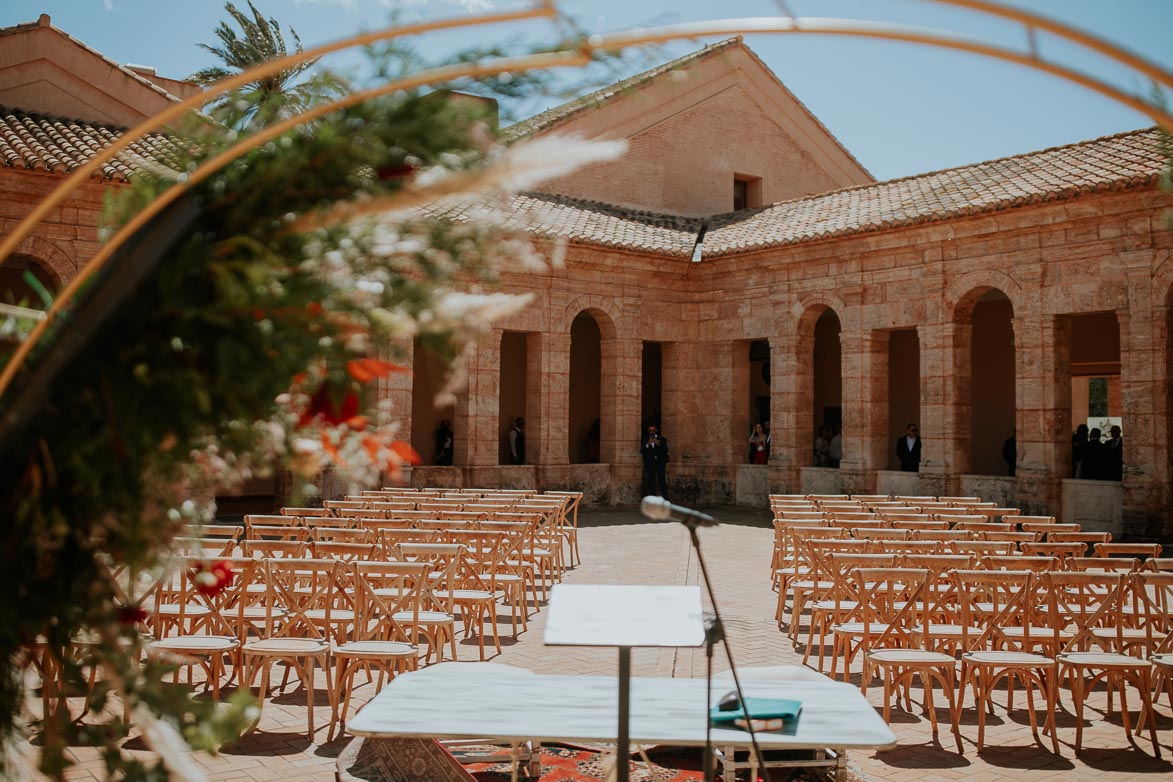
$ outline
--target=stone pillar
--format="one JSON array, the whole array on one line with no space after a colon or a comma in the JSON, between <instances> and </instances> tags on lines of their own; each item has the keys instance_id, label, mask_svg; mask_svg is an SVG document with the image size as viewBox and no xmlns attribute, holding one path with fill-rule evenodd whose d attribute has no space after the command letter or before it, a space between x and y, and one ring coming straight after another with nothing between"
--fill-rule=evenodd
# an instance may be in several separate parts
<instances>
[{"instance_id":1,"label":"stone pillar","mask_svg":"<svg viewBox=\"0 0 1173 782\"><path fill-rule=\"evenodd\" d=\"M876 484L876 470L886 468L888 444L888 333L879 329L859 332L841 332L840 338L843 372L843 430L842 434L843 456L840 469L845 490L850 493L872 493Z\"/></svg>"},{"instance_id":2,"label":"stone pillar","mask_svg":"<svg viewBox=\"0 0 1173 782\"><path fill-rule=\"evenodd\" d=\"M526 335L526 389L525 412L527 435L527 464L540 464L540 443L530 441L536 435L540 436L542 431L543 413L543 401L546 395L542 370L542 359L545 336L541 333L535 332Z\"/></svg>"},{"instance_id":3,"label":"stone pillar","mask_svg":"<svg viewBox=\"0 0 1173 782\"><path fill-rule=\"evenodd\" d=\"M769 467L769 493L797 493L802 490L800 468L811 463L813 440L807 436L812 408L813 376L811 365L813 352L813 334L800 338L791 327L770 341L771 369L771 447Z\"/></svg>"},{"instance_id":4,"label":"stone pillar","mask_svg":"<svg viewBox=\"0 0 1173 782\"><path fill-rule=\"evenodd\" d=\"M557 467L558 481L564 477L569 460L569 447L567 436L569 421L569 380L570 334L566 333L545 333L541 335L541 348L538 360L540 367L540 378L538 384L540 391L538 424L534 439L527 438L527 457L532 448L532 462L539 466L539 488L543 483L542 475Z\"/></svg>"},{"instance_id":5,"label":"stone pillar","mask_svg":"<svg viewBox=\"0 0 1173 782\"><path fill-rule=\"evenodd\" d=\"M463 432L457 439L455 462L467 468L479 468L497 466L499 462L499 431L500 350L503 333L502 329L493 329L488 333L480 335L468 360L468 377L466 391L458 402L454 425L457 432Z\"/></svg>"},{"instance_id":6,"label":"stone pillar","mask_svg":"<svg viewBox=\"0 0 1173 782\"><path fill-rule=\"evenodd\" d=\"M1031 315L1013 318L1016 372L1017 503L1025 512L1059 516L1062 479L1072 477L1071 434L1070 324L1066 319L1047 315Z\"/></svg>"},{"instance_id":7,"label":"stone pillar","mask_svg":"<svg viewBox=\"0 0 1173 782\"><path fill-rule=\"evenodd\" d=\"M382 425L393 422L398 423L399 428L396 436L398 440L410 444L412 440L412 410L413 376L412 368L414 341L409 338L381 352L381 357L403 367L405 371L393 372L377 381L377 397L375 401L379 416L378 423ZM410 467L400 475L384 474L384 481L393 484L410 484Z\"/></svg>"},{"instance_id":8,"label":"stone pillar","mask_svg":"<svg viewBox=\"0 0 1173 782\"><path fill-rule=\"evenodd\" d=\"M1125 442L1123 484L1123 525L1125 537L1163 537L1165 524L1164 514L1169 502L1169 454L1162 422L1166 409L1165 388L1162 383L1168 359L1161 337L1165 313L1160 301L1155 301L1151 273L1153 252L1147 249L1120 254L1127 275L1128 307L1116 312L1120 331L1122 424Z\"/></svg>"},{"instance_id":9,"label":"stone pillar","mask_svg":"<svg viewBox=\"0 0 1173 782\"><path fill-rule=\"evenodd\" d=\"M936 495L956 495L960 489L960 474L968 463L968 450L970 363L968 353L972 338L972 324L947 322L936 325L919 327L920 353L920 418L924 452L919 471L921 493Z\"/></svg>"},{"instance_id":10,"label":"stone pillar","mask_svg":"<svg viewBox=\"0 0 1173 782\"><path fill-rule=\"evenodd\" d=\"M602 397L602 409L613 411L608 426L608 417L604 414L601 438L601 462L611 463L611 503L630 503L638 500L642 475L642 460L638 449L641 433L642 379L642 341L638 339L620 338L605 341L603 345L603 367L614 366L614 374L610 390L605 379Z\"/></svg>"}]
</instances>

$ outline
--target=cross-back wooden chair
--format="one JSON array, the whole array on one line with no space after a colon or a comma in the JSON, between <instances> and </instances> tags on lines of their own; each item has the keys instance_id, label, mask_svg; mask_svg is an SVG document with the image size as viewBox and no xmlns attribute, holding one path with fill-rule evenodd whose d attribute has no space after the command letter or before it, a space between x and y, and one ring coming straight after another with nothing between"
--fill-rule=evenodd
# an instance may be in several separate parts
<instances>
[{"instance_id":1,"label":"cross-back wooden chair","mask_svg":"<svg viewBox=\"0 0 1173 782\"><path fill-rule=\"evenodd\" d=\"M476 632L481 661L485 655L484 647L487 621L497 652L501 649L497 623L496 603L500 596L493 587L493 572L488 567L497 548L492 539L501 537L502 533L474 530L451 530L442 532L444 544L400 544L397 549L405 556L430 556L434 552L446 551L435 547L444 545L456 547L443 554L448 557L452 551L456 552L457 562L453 578L453 587L448 590L439 590L435 593L452 613L459 614L466 638Z\"/></svg>"},{"instance_id":2,"label":"cross-back wooden chair","mask_svg":"<svg viewBox=\"0 0 1173 782\"><path fill-rule=\"evenodd\" d=\"M1120 557L1135 557L1143 559L1160 557L1164 548L1161 543L1122 543L1100 542L1093 544L1094 556L1099 558Z\"/></svg>"},{"instance_id":3,"label":"cross-back wooden chair","mask_svg":"<svg viewBox=\"0 0 1173 782\"><path fill-rule=\"evenodd\" d=\"M815 546L815 555L819 563L819 571L830 585L829 589L823 591L816 600L811 603L807 639L804 651L803 665L807 665L815 645L815 636L818 635L818 671L823 671L826 652L826 643L831 634L830 628L847 620L858 608L858 598L855 587L851 580L851 572L862 567L882 568L895 566L896 555L870 552L866 541L837 540L811 541ZM796 624L796 620L792 619L791 624Z\"/></svg>"},{"instance_id":4,"label":"cross-back wooden chair","mask_svg":"<svg viewBox=\"0 0 1173 782\"><path fill-rule=\"evenodd\" d=\"M832 523L836 525L843 522L875 522L871 526L885 526L884 521L879 515L871 511L845 511L835 510L833 513L833 521Z\"/></svg>"},{"instance_id":5,"label":"cross-back wooden chair","mask_svg":"<svg viewBox=\"0 0 1173 782\"><path fill-rule=\"evenodd\" d=\"M1053 751L1058 755L1059 747L1054 722L1058 698L1058 666L1054 657L1029 651L1037 646L1032 640L1031 630L1040 626L1034 590L1035 575L1029 571L958 570L953 573L958 610L958 623L963 633L962 644L965 650L961 657L961 690L971 687L978 716L977 749L983 748L987 712L993 709L992 697L998 683L1005 678L1007 685L1007 713L1013 710L1013 683L1016 679L1025 689L1032 736L1040 742L1034 692L1036 688L1044 695L1046 719L1043 732L1050 732ZM1012 636L1005 632L1012 627L1023 627L1022 633ZM975 638L969 634L972 630L981 630Z\"/></svg>"},{"instance_id":6,"label":"cross-back wooden chair","mask_svg":"<svg viewBox=\"0 0 1173 782\"><path fill-rule=\"evenodd\" d=\"M1058 526L1055 516L1035 515L1023 515L1019 514L1010 518L1009 521L1016 524L1021 528L1024 524L1041 525L1045 525L1051 528ZM1070 526L1065 524L1064 526Z\"/></svg>"},{"instance_id":7,"label":"cross-back wooden chair","mask_svg":"<svg viewBox=\"0 0 1173 782\"><path fill-rule=\"evenodd\" d=\"M281 515L302 517L303 518L319 518L332 516L331 512L328 508L322 507L283 507L278 511Z\"/></svg>"},{"instance_id":8,"label":"cross-back wooden chair","mask_svg":"<svg viewBox=\"0 0 1173 782\"><path fill-rule=\"evenodd\" d=\"M272 665L281 661L286 667L285 683L291 671L296 674L306 693L307 715L307 736L312 741L314 733L315 669L320 666L324 671L328 696L333 691L329 661L331 630L336 627L335 610L348 611L343 620L353 624L353 609L336 609L339 588L343 589L340 574L344 564L335 560L318 560L287 557L263 561L266 578L264 637L247 642L242 646L245 680L250 688L259 670L261 677L257 703L261 709L268 695ZM276 608L284 613L278 624Z\"/></svg>"},{"instance_id":9,"label":"cross-back wooden chair","mask_svg":"<svg viewBox=\"0 0 1173 782\"><path fill-rule=\"evenodd\" d=\"M968 530L976 533L991 532L997 533L1002 532L1008 533L1016 531L1013 526L1001 522L981 521L955 521L952 529Z\"/></svg>"},{"instance_id":10,"label":"cross-back wooden chair","mask_svg":"<svg viewBox=\"0 0 1173 782\"><path fill-rule=\"evenodd\" d=\"M915 533L922 532L949 531L950 527L949 521L939 520L932 520L914 521L902 520L896 519L888 522L891 527L895 529L906 529L911 530Z\"/></svg>"},{"instance_id":11,"label":"cross-back wooden chair","mask_svg":"<svg viewBox=\"0 0 1173 782\"><path fill-rule=\"evenodd\" d=\"M578 541L578 531L579 527L578 512L585 494L580 491L547 491L542 496L564 497L566 501L563 507L558 521L559 533L566 542L568 553L565 559L571 568L581 563Z\"/></svg>"},{"instance_id":12,"label":"cross-back wooden chair","mask_svg":"<svg viewBox=\"0 0 1173 782\"><path fill-rule=\"evenodd\" d=\"M327 542L371 544L376 542L378 537L374 530L364 527L350 527L316 526L309 530L309 539L316 543Z\"/></svg>"},{"instance_id":13,"label":"cross-back wooden chair","mask_svg":"<svg viewBox=\"0 0 1173 782\"><path fill-rule=\"evenodd\" d=\"M204 524L185 524L179 534L191 537L220 538L238 540L243 536L244 528L242 524L234 524L218 523Z\"/></svg>"},{"instance_id":14,"label":"cross-back wooden chair","mask_svg":"<svg viewBox=\"0 0 1173 782\"><path fill-rule=\"evenodd\" d=\"M1059 569L1066 569L1066 563L1068 559L1082 556L1086 553L1084 543L1069 543L1037 542L1035 543L1024 543L1020 545L1020 550L1025 557L1050 557L1058 560Z\"/></svg>"},{"instance_id":15,"label":"cross-back wooden chair","mask_svg":"<svg viewBox=\"0 0 1173 782\"><path fill-rule=\"evenodd\" d=\"M776 615L777 627L781 629L785 614L785 604L790 591L790 585L796 581L805 578L811 569L810 553L805 545L806 540L820 538L848 538L848 530L823 526L786 526L784 530L785 542L780 558L780 564L776 571L779 593Z\"/></svg>"},{"instance_id":16,"label":"cross-back wooden chair","mask_svg":"<svg viewBox=\"0 0 1173 782\"><path fill-rule=\"evenodd\" d=\"M202 619L195 631L174 633L158 637L147 646L149 654L165 656L176 664L175 676L178 681L180 667L188 669L188 683L192 684L192 671L197 664L204 670L206 686L211 692L214 699L219 700L222 679L225 674L225 659L231 660L234 677L240 670L239 650L246 633L246 592L254 583L254 573L261 563L248 557L219 557L218 562L231 570L232 578L222 589L213 589L199 581L199 574L209 569L209 560L198 557L183 557L176 561L176 573L181 587L176 597L180 610L178 625L184 626L184 612L199 606Z\"/></svg>"},{"instance_id":17,"label":"cross-back wooden chair","mask_svg":"<svg viewBox=\"0 0 1173 782\"><path fill-rule=\"evenodd\" d=\"M339 500L323 500L323 508L330 511L331 515L338 516L340 510L355 510L364 509L368 507L370 499L341 499Z\"/></svg>"},{"instance_id":18,"label":"cross-back wooden chair","mask_svg":"<svg viewBox=\"0 0 1173 782\"><path fill-rule=\"evenodd\" d=\"M369 561L381 559L383 550L379 543L373 540L371 542L363 543L334 540L315 540L310 542L309 554L312 558L321 559L333 559L349 563L360 561Z\"/></svg>"},{"instance_id":19,"label":"cross-back wooden chair","mask_svg":"<svg viewBox=\"0 0 1173 782\"><path fill-rule=\"evenodd\" d=\"M442 578L423 592L420 613L412 618L418 630L412 639L417 646L427 643L427 651L425 661L442 662L444 657L444 644L448 644L452 660L458 660L455 631L455 609L453 597L457 587L456 574L464 565L464 548L460 544L404 542L396 545L389 552L394 562L426 565L430 574L440 574Z\"/></svg>"},{"instance_id":20,"label":"cross-back wooden chair","mask_svg":"<svg viewBox=\"0 0 1173 782\"><path fill-rule=\"evenodd\" d=\"M418 669L419 649L416 643L422 636L419 619L424 603L424 596L432 584L441 582L443 574L432 575L430 563L380 562L357 562L351 564L351 582L354 587L356 615L354 634L351 640L335 647L333 651L335 666L333 703L335 707L328 736L333 737L335 725L345 726L355 675L361 668L366 670L370 682L372 669L379 671L379 688L386 674L389 681L399 673Z\"/></svg>"},{"instance_id":21,"label":"cross-back wooden chair","mask_svg":"<svg viewBox=\"0 0 1173 782\"><path fill-rule=\"evenodd\" d=\"M899 529L887 527L860 527L851 530L852 536L858 539L863 539L877 541L903 541L911 539L914 531L906 529Z\"/></svg>"},{"instance_id":22,"label":"cross-back wooden chair","mask_svg":"<svg viewBox=\"0 0 1173 782\"><path fill-rule=\"evenodd\" d=\"M1142 601L1143 616L1142 620L1149 636L1146 640L1147 656L1153 668L1151 674L1155 703L1162 693L1166 694L1171 708L1173 708L1173 569L1153 569L1133 575L1138 582L1133 589ZM1135 728L1138 736L1145 725L1143 715ZM1156 560L1149 560L1150 565Z\"/></svg>"},{"instance_id":23,"label":"cross-back wooden chair","mask_svg":"<svg viewBox=\"0 0 1173 782\"><path fill-rule=\"evenodd\" d=\"M269 540L298 541L307 541L309 537L309 531L307 527L300 525L272 525L250 524L246 527L244 541Z\"/></svg>"},{"instance_id":24,"label":"cross-back wooden chair","mask_svg":"<svg viewBox=\"0 0 1173 782\"><path fill-rule=\"evenodd\" d=\"M1106 543L1111 541L1113 535L1109 532L1049 532L1046 539L1049 543L1083 544L1083 551L1076 556L1086 556L1093 545L1097 543Z\"/></svg>"},{"instance_id":25,"label":"cross-back wooden chair","mask_svg":"<svg viewBox=\"0 0 1173 782\"><path fill-rule=\"evenodd\" d=\"M962 746L959 723L956 662L953 655L931 650L926 613L932 602L931 586L937 579L928 569L900 567L875 569L863 568L855 571L856 588L867 591L860 614L864 655L861 690L865 691L873 676L878 672L883 684L884 720L890 723L892 697L903 689L905 696L905 710L911 710L909 691L914 679L919 679L924 689L923 710L929 714L934 740L938 737L937 717L932 695L934 685L939 685L947 699L951 729L960 753ZM885 628L873 637L869 629L874 626Z\"/></svg>"},{"instance_id":26,"label":"cross-back wooden chair","mask_svg":"<svg viewBox=\"0 0 1173 782\"><path fill-rule=\"evenodd\" d=\"M863 503L886 502L890 500L890 495L869 494L853 494L849 497L854 501L862 502Z\"/></svg>"},{"instance_id":27,"label":"cross-back wooden chair","mask_svg":"<svg viewBox=\"0 0 1173 782\"><path fill-rule=\"evenodd\" d=\"M921 513L913 511L878 509L879 516L894 525L898 522L936 521L938 520L933 514Z\"/></svg>"},{"instance_id":28,"label":"cross-back wooden chair","mask_svg":"<svg viewBox=\"0 0 1173 782\"><path fill-rule=\"evenodd\" d=\"M1142 566L1142 560L1131 557L1096 557L1071 557L1066 562L1067 570L1074 571L1095 571L1110 572L1122 574L1134 573L1140 570Z\"/></svg>"},{"instance_id":29,"label":"cross-back wooden chair","mask_svg":"<svg viewBox=\"0 0 1173 782\"><path fill-rule=\"evenodd\" d=\"M364 519L384 519L388 517L390 512L389 509L383 508L365 507L363 508L341 508L335 509L335 518L359 520L350 523L360 523Z\"/></svg>"},{"instance_id":30,"label":"cross-back wooden chair","mask_svg":"<svg viewBox=\"0 0 1173 782\"><path fill-rule=\"evenodd\" d=\"M880 540L875 542L881 552L898 555L919 554L934 554L945 553L944 542L928 540Z\"/></svg>"},{"instance_id":31,"label":"cross-back wooden chair","mask_svg":"<svg viewBox=\"0 0 1173 782\"><path fill-rule=\"evenodd\" d=\"M983 502L981 498L976 496L941 496L937 498L939 502L948 503L955 506L973 505L977 505Z\"/></svg>"},{"instance_id":32,"label":"cross-back wooden chair","mask_svg":"<svg viewBox=\"0 0 1173 782\"><path fill-rule=\"evenodd\" d=\"M935 528L922 528L913 530L913 540L950 541L954 541L959 540L963 541L976 539L976 534L966 530L959 530ZM947 522L940 522L943 523L947 525Z\"/></svg>"},{"instance_id":33,"label":"cross-back wooden chair","mask_svg":"<svg viewBox=\"0 0 1173 782\"><path fill-rule=\"evenodd\" d=\"M1050 534L1059 533L1078 532L1082 531L1082 525L1078 523L1039 523L1023 521L1018 526L1020 530L1024 531L1041 533L1045 536L1043 541L1049 541ZM1021 518L1030 518L1028 517L1018 517Z\"/></svg>"},{"instance_id":34,"label":"cross-back wooden chair","mask_svg":"<svg viewBox=\"0 0 1173 782\"><path fill-rule=\"evenodd\" d=\"M1122 723L1129 742L1133 742L1127 699L1128 684L1135 687L1140 701L1140 723L1153 716L1151 692L1151 665L1148 659L1124 653L1127 648L1123 610L1132 578L1122 574L1100 571L1046 573L1048 606L1057 635L1060 624L1073 630L1057 657L1060 675L1069 681L1076 718L1075 749L1081 751L1086 694L1102 681L1110 694L1114 689L1120 693ZM1148 724L1155 755L1161 757L1154 720Z\"/></svg>"},{"instance_id":35,"label":"cross-back wooden chair","mask_svg":"<svg viewBox=\"0 0 1173 782\"><path fill-rule=\"evenodd\" d=\"M1013 542L1003 541L958 540L954 541L944 541L945 552L954 553L970 554L979 559L990 556L1004 556L1011 555L1016 551L1016 546Z\"/></svg>"},{"instance_id":36,"label":"cross-back wooden chair","mask_svg":"<svg viewBox=\"0 0 1173 782\"><path fill-rule=\"evenodd\" d=\"M247 538L249 528L258 525L265 527L305 527L304 517L297 515L291 515L284 512L280 514L246 514L243 519L244 525L243 535ZM284 511L289 509L281 509Z\"/></svg>"},{"instance_id":37,"label":"cross-back wooden chair","mask_svg":"<svg viewBox=\"0 0 1173 782\"><path fill-rule=\"evenodd\" d=\"M1038 542L1042 535L1037 533L1008 530L1000 530L998 531L985 531L977 533L979 540L992 541L1004 541L1011 542L1019 546L1024 543L1031 543Z\"/></svg>"},{"instance_id":38,"label":"cross-back wooden chair","mask_svg":"<svg viewBox=\"0 0 1173 782\"><path fill-rule=\"evenodd\" d=\"M309 549L309 543L308 539L294 540L279 539L275 540L262 538L263 539L247 539L242 541L241 548L245 556L268 559L284 558L299 559L307 556Z\"/></svg>"}]
</instances>

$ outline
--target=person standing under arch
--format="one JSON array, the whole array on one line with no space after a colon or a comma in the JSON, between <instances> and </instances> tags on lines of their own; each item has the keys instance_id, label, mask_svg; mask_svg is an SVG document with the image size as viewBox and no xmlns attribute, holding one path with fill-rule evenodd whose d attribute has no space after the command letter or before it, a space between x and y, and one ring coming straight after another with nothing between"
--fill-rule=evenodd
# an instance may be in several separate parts
<instances>
[{"instance_id":1,"label":"person standing under arch","mask_svg":"<svg viewBox=\"0 0 1173 782\"><path fill-rule=\"evenodd\" d=\"M643 458L645 484L649 493L668 499L668 487L666 479L666 466L669 461L668 443L667 439L659 434L657 425L648 425L647 430L647 435L641 446L641 454Z\"/></svg>"},{"instance_id":2,"label":"person standing under arch","mask_svg":"<svg viewBox=\"0 0 1173 782\"><path fill-rule=\"evenodd\" d=\"M896 454L899 460L901 471L912 472L918 472L921 459L922 443L917 425L913 423L908 423L906 435L899 438L896 445Z\"/></svg>"}]
</instances>

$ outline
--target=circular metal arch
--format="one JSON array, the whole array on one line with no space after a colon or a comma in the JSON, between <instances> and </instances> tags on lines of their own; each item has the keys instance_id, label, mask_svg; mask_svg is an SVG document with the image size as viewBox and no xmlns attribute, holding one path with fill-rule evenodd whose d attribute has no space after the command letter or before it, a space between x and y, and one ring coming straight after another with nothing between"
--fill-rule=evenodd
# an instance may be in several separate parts
<instances>
[{"instance_id":1,"label":"circular metal arch","mask_svg":"<svg viewBox=\"0 0 1173 782\"><path fill-rule=\"evenodd\" d=\"M188 189L251 150L304 123L331 112L394 91L497 73L587 64L592 53L675 40L746 34L789 34L853 37L896 41L972 53L1038 70L1090 89L1146 115L1164 129L1173 133L1173 116L1164 107L1127 92L1097 77L1042 58L1035 44L1034 30L1042 30L1098 53L1167 87L1173 86L1173 74L1131 52L1059 22L981 0L928 0L984 13L1023 24L1032 47L1026 53L931 30L875 22L786 16L717 20L638 29L588 37L571 43L560 51L435 68L318 106L249 135L189 172L115 233L62 291L49 310L12 355L0 375L0 396L4 393L36 344L86 281L106 264L113 253L133 234ZM58 206L103 166L141 138L164 127L220 95L264 77L341 50L432 31L536 19L560 18L553 0L543 0L516 11L398 26L364 33L275 59L223 80L199 94L178 102L129 130L85 164L76 169L0 242L0 263Z\"/></svg>"}]
</instances>

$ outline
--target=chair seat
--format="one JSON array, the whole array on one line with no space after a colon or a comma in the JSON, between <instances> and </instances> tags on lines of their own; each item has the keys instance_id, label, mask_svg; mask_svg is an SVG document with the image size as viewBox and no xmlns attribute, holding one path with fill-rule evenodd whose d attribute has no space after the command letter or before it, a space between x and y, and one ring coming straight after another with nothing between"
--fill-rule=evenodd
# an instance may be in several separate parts
<instances>
[{"instance_id":1,"label":"chair seat","mask_svg":"<svg viewBox=\"0 0 1173 782\"><path fill-rule=\"evenodd\" d=\"M211 611L207 606L198 604L188 604L184 606L168 603L161 604L155 608L158 614L168 617L175 617L179 615L182 607L182 613L189 618L201 618L210 615Z\"/></svg>"},{"instance_id":2,"label":"chair seat","mask_svg":"<svg viewBox=\"0 0 1173 782\"><path fill-rule=\"evenodd\" d=\"M978 638L984 633L984 628L973 626L968 627L958 624L937 624L929 623L927 630L929 636L939 639L947 639ZM923 625L914 628L915 632L919 633L924 631Z\"/></svg>"},{"instance_id":3,"label":"chair seat","mask_svg":"<svg viewBox=\"0 0 1173 782\"><path fill-rule=\"evenodd\" d=\"M1040 641L1054 638L1055 632L1054 628L1042 626L1030 626L1029 630L1032 641ZM1026 637L1026 628L1019 626L1010 626L1001 628L1001 631L1006 637L1020 639ZM1073 630L1065 628L1059 630L1058 634L1061 639L1068 639L1073 638L1075 634Z\"/></svg>"},{"instance_id":4,"label":"chair seat","mask_svg":"<svg viewBox=\"0 0 1173 782\"><path fill-rule=\"evenodd\" d=\"M812 611L832 611L836 609L847 611L853 610L859 606L859 601L838 600L820 600L813 603L810 607Z\"/></svg>"},{"instance_id":5,"label":"chair seat","mask_svg":"<svg viewBox=\"0 0 1173 782\"><path fill-rule=\"evenodd\" d=\"M420 624L429 624L433 625L446 624L450 624L454 622L452 615L443 612L433 611L420 611L417 618L413 611L403 611L392 614L392 620L400 624L410 624L414 619Z\"/></svg>"},{"instance_id":6,"label":"chair seat","mask_svg":"<svg viewBox=\"0 0 1173 782\"><path fill-rule=\"evenodd\" d=\"M1160 667L1164 667L1173 668L1173 653L1167 654L1155 654L1150 657L1150 661L1151 663Z\"/></svg>"},{"instance_id":7,"label":"chair seat","mask_svg":"<svg viewBox=\"0 0 1173 782\"><path fill-rule=\"evenodd\" d=\"M924 650L906 649L883 649L867 652L867 658L872 661L883 664L914 665L953 665L956 661L952 655Z\"/></svg>"},{"instance_id":8,"label":"chair seat","mask_svg":"<svg viewBox=\"0 0 1173 782\"><path fill-rule=\"evenodd\" d=\"M413 645L401 642L370 640L351 642L335 647L333 653L353 657L379 657L396 656L408 658L418 655L418 649Z\"/></svg>"},{"instance_id":9,"label":"chair seat","mask_svg":"<svg viewBox=\"0 0 1173 782\"><path fill-rule=\"evenodd\" d=\"M1125 628L1121 628L1119 637L1131 641L1143 641L1148 639L1149 635L1147 630L1143 628L1136 628L1129 627ZM1092 628L1092 635L1096 638L1110 641L1117 638L1117 629L1105 627Z\"/></svg>"},{"instance_id":10,"label":"chair seat","mask_svg":"<svg viewBox=\"0 0 1173 782\"><path fill-rule=\"evenodd\" d=\"M859 635L863 634L866 630L874 634L881 634L889 629L889 625L885 623L871 623L865 628L865 624L861 622L849 622L833 625L832 632L840 634Z\"/></svg>"},{"instance_id":11,"label":"chair seat","mask_svg":"<svg viewBox=\"0 0 1173 782\"><path fill-rule=\"evenodd\" d=\"M442 599L446 597L450 597L454 600L495 600L495 595L489 591L479 590L457 589L450 592L446 590L436 590L434 593L436 597Z\"/></svg>"},{"instance_id":12,"label":"chair seat","mask_svg":"<svg viewBox=\"0 0 1173 782\"><path fill-rule=\"evenodd\" d=\"M331 609L329 612L329 620L331 624L351 623L354 622L356 614L353 610L343 609ZM327 618L327 611L324 609L309 609L304 612L305 617L314 622L325 622Z\"/></svg>"},{"instance_id":13,"label":"chair seat","mask_svg":"<svg viewBox=\"0 0 1173 782\"><path fill-rule=\"evenodd\" d=\"M326 642L318 639L278 638L249 642L244 647L244 652L265 655L310 655L328 652L330 647Z\"/></svg>"},{"instance_id":14,"label":"chair seat","mask_svg":"<svg viewBox=\"0 0 1173 782\"><path fill-rule=\"evenodd\" d=\"M1069 653L1060 653L1057 659L1064 664L1071 666L1105 668L1147 668L1149 664L1147 660L1120 654L1105 652L1071 652Z\"/></svg>"},{"instance_id":15,"label":"chair seat","mask_svg":"<svg viewBox=\"0 0 1173 782\"><path fill-rule=\"evenodd\" d=\"M156 641L149 644L151 650L174 652L182 654L193 654L204 653L211 654L230 651L240 646L239 640L233 637L207 636L178 636Z\"/></svg>"},{"instance_id":16,"label":"chair seat","mask_svg":"<svg viewBox=\"0 0 1173 782\"><path fill-rule=\"evenodd\" d=\"M971 663L1009 667L1036 667L1053 665L1055 660L1046 656L1026 652L1004 651L978 651L964 654L962 659Z\"/></svg>"},{"instance_id":17,"label":"chair seat","mask_svg":"<svg viewBox=\"0 0 1173 782\"><path fill-rule=\"evenodd\" d=\"M806 580L791 583L790 588L797 590L828 590L834 588L836 582L820 580L818 581Z\"/></svg>"}]
</instances>

